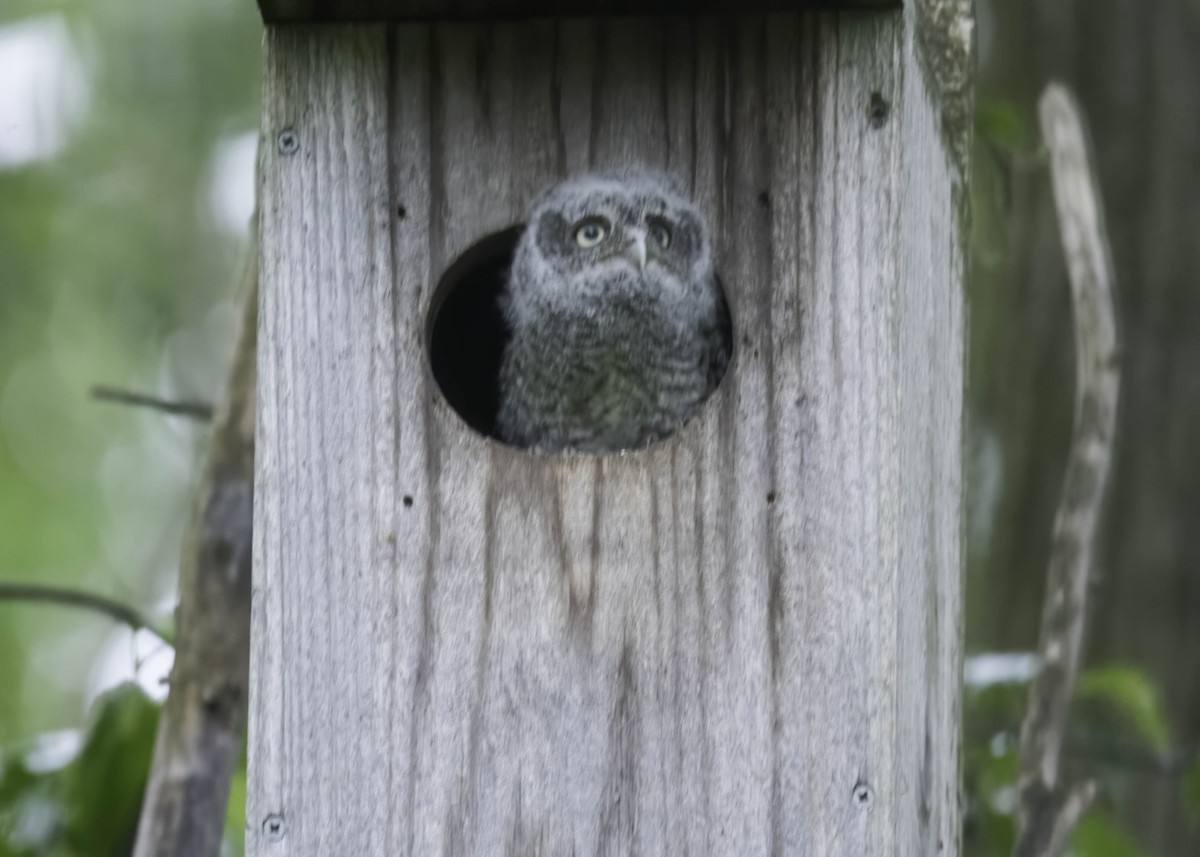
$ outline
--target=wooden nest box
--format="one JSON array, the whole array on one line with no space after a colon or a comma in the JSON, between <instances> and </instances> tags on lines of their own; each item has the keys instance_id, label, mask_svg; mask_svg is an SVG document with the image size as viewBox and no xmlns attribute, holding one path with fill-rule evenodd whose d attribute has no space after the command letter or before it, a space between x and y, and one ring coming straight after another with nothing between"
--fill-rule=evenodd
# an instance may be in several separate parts
<instances>
[{"instance_id":1,"label":"wooden nest box","mask_svg":"<svg viewBox=\"0 0 1200 857\"><path fill-rule=\"evenodd\" d=\"M262 261L247 842L254 857L505 855L955 856L959 851L958 755L961 632L964 255L972 41L968 0L877 2L438 0L260 0L266 28L260 200ZM467 319L439 330L439 310L489 294L535 193L571 173L634 165L664 169L682 179L715 233L717 268L733 314L732 367L699 414L674 435L641 451L605 455L529 453L487 438L487 389L448 383L437 361L486 366L496 343Z\"/></svg>"}]
</instances>

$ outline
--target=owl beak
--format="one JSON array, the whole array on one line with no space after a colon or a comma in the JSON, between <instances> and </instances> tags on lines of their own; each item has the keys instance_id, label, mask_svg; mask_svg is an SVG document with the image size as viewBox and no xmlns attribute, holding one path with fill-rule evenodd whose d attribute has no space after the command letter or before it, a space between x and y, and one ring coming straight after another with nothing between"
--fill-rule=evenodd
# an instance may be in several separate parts
<instances>
[{"instance_id":1,"label":"owl beak","mask_svg":"<svg viewBox=\"0 0 1200 857\"><path fill-rule=\"evenodd\" d=\"M646 234L638 230L634 235L634 239L629 249L629 254L631 258L638 266L639 270L644 270L647 262L647 253Z\"/></svg>"}]
</instances>

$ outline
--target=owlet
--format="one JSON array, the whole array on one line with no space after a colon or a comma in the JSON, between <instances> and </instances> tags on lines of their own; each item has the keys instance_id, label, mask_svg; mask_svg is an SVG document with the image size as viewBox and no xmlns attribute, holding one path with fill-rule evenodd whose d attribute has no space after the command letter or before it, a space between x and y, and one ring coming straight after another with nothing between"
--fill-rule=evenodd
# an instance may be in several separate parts
<instances>
[{"instance_id":1,"label":"owlet","mask_svg":"<svg viewBox=\"0 0 1200 857\"><path fill-rule=\"evenodd\" d=\"M727 308L713 268L713 254L707 228L696 208L670 177L646 171L589 175L570 179L548 190L536 202L519 241L500 305L512 335L502 357L499 379L500 404L497 422L499 437L512 445L555 451L567 449L597 452L641 447L678 429L712 392L726 369L730 354L730 326Z\"/></svg>"}]
</instances>

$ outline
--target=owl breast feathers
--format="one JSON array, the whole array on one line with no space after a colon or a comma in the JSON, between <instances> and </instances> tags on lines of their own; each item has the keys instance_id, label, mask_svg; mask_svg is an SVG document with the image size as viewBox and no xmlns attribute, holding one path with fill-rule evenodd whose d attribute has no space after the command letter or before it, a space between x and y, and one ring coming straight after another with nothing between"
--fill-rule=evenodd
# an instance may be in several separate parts
<instances>
[{"instance_id":1,"label":"owl breast feathers","mask_svg":"<svg viewBox=\"0 0 1200 857\"><path fill-rule=\"evenodd\" d=\"M509 444L552 451L568 449L597 452L641 447L678 429L713 391L724 372L731 352L728 310L714 272L710 237L699 212L668 176L645 172L592 174L568 180L545 192L536 203L517 247L500 305L512 335L501 360L498 435Z\"/></svg>"}]
</instances>

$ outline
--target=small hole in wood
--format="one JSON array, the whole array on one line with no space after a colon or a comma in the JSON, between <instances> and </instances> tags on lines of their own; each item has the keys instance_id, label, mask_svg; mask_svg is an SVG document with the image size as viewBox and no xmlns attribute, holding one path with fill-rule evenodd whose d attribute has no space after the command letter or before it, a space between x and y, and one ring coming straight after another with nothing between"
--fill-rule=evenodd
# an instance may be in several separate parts
<instances>
[{"instance_id":1,"label":"small hole in wood","mask_svg":"<svg viewBox=\"0 0 1200 857\"><path fill-rule=\"evenodd\" d=\"M397 218L402 220L407 217L407 209L403 204L399 204L396 210L396 214Z\"/></svg>"},{"instance_id":2,"label":"small hole in wood","mask_svg":"<svg viewBox=\"0 0 1200 857\"><path fill-rule=\"evenodd\" d=\"M887 122L890 112L890 105L879 92L875 92L871 95L868 110L868 121L871 128L876 130L882 128Z\"/></svg>"},{"instance_id":3,"label":"small hole in wood","mask_svg":"<svg viewBox=\"0 0 1200 857\"><path fill-rule=\"evenodd\" d=\"M777 499L777 495L775 491L769 491L766 496L766 500L769 505L774 503Z\"/></svg>"},{"instance_id":4,"label":"small hole in wood","mask_svg":"<svg viewBox=\"0 0 1200 857\"><path fill-rule=\"evenodd\" d=\"M409 495L405 495L402 499L403 506L406 508L411 508L413 505L413 498Z\"/></svg>"}]
</instances>

